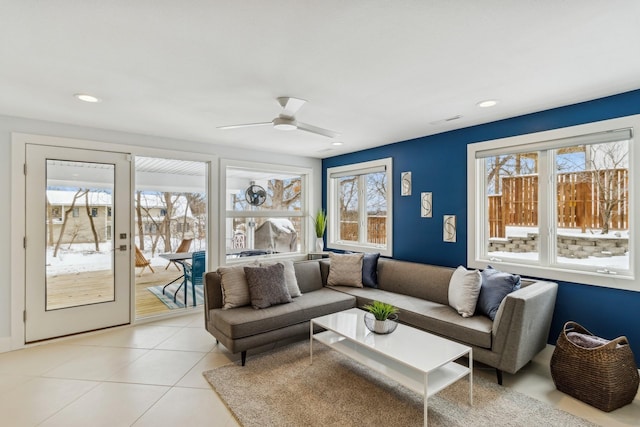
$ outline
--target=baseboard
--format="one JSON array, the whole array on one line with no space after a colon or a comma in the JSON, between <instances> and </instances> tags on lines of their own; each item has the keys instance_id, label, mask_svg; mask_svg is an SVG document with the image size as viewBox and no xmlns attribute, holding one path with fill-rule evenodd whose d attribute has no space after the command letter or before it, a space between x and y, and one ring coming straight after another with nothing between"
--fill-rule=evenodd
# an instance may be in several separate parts
<instances>
[{"instance_id":1,"label":"baseboard","mask_svg":"<svg viewBox=\"0 0 640 427\"><path fill-rule=\"evenodd\" d=\"M11 351L11 337L0 337L0 353Z\"/></svg>"}]
</instances>

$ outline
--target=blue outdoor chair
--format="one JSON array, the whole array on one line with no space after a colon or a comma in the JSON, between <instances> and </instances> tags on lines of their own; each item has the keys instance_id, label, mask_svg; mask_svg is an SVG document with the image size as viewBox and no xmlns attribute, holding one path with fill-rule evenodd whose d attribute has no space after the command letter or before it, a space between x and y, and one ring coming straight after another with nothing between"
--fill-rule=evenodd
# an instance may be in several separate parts
<instances>
[{"instance_id":1,"label":"blue outdoor chair","mask_svg":"<svg viewBox=\"0 0 640 427\"><path fill-rule=\"evenodd\" d=\"M196 306L196 299L195 286L203 286L203 278L206 268L206 251L198 251L192 253L192 260L191 264L186 263L184 264L185 272L185 279L184 283L186 288L188 282L191 282L192 286L192 290L193 306ZM185 307L187 304L187 290L185 287Z\"/></svg>"}]
</instances>

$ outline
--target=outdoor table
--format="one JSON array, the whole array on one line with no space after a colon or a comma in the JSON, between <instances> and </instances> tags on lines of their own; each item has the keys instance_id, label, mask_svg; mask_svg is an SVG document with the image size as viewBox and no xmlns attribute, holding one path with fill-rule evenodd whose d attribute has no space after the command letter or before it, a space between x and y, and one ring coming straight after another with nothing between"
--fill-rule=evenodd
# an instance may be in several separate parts
<instances>
[{"instance_id":1,"label":"outdoor table","mask_svg":"<svg viewBox=\"0 0 640 427\"><path fill-rule=\"evenodd\" d=\"M174 294L174 302L176 302L176 298L177 294L182 286L184 286L184 302L185 308L187 305L187 288L185 271L186 269L185 263L192 258L192 252L179 252L175 253L165 253L159 254L160 257L166 259L170 261L174 261L182 266L182 275L163 286L163 295L166 287L182 279L182 284L176 290ZM195 300L194 303L195 306Z\"/></svg>"}]
</instances>

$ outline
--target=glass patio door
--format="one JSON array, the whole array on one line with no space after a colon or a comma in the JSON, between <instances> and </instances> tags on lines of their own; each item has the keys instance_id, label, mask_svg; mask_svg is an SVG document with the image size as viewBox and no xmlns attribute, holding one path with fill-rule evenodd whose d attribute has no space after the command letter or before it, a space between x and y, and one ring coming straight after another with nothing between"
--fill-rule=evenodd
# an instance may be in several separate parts
<instances>
[{"instance_id":1,"label":"glass patio door","mask_svg":"<svg viewBox=\"0 0 640 427\"><path fill-rule=\"evenodd\" d=\"M130 297L131 257L130 252L131 170L129 154L28 144L26 150L26 230L25 341L30 342L130 323Z\"/></svg>"}]
</instances>

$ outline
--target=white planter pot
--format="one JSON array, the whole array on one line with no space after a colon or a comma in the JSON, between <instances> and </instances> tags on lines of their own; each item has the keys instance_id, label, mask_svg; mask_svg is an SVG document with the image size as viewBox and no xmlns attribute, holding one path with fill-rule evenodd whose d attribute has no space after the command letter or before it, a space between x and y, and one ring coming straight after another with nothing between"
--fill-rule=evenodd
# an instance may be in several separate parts
<instances>
[{"instance_id":1,"label":"white planter pot","mask_svg":"<svg viewBox=\"0 0 640 427\"><path fill-rule=\"evenodd\" d=\"M324 248L324 242L322 237L317 237L315 243L315 251L318 252L322 252Z\"/></svg>"}]
</instances>

